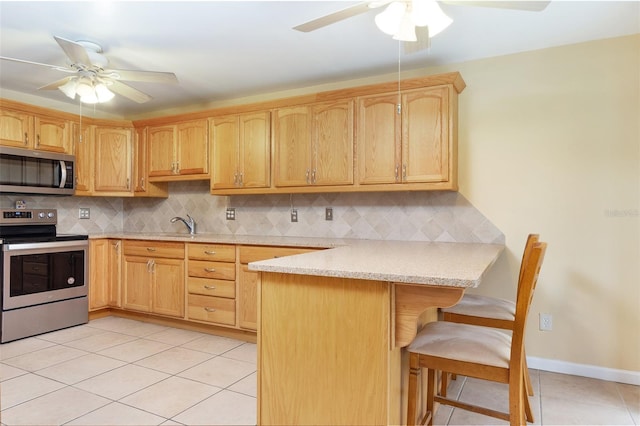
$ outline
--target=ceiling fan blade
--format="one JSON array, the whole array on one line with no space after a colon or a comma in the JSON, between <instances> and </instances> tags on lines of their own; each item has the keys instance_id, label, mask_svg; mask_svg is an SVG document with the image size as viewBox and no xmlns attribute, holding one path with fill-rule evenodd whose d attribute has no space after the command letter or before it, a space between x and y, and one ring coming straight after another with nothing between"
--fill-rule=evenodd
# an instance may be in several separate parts
<instances>
[{"instance_id":1,"label":"ceiling fan blade","mask_svg":"<svg viewBox=\"0 0 640 426\"><path fill-rule=\"evenodd\" d=\"M152 97L130 86L125 84L118 81L113 81L112 84L107 86L111 91L115 93L125 97L138 103L143 103L147 102L152 99Z\"/></svg>"},{"instance_id":2,"label":"ceiling fan blade","mask_svg":"<svg viewBox=\"0 0 640 426\"><path fill-rule=\"evenodd\" d=\"M47 67L56 70L66 72L76 72L76 71L68 68L47 64L31 61L13 58L1 56L0 57L1 60L6 60L15 62L28 64Z\"/></svg>"},{"instance_id":3,"label":"ceiling fan blade","mask_svg":"<svg viewBox=\"0 0 640 426\"><path fill-rule=\"evenodd\" d=\"M89 67L93 64L92 63L87 52L83 46L73 41L69 40L56 36L53 37L58 43L73 64L82 64Z\"/></svg>"},{"instance_id":4,"label":"ceiling fan blade","mask_svg":"<svg viewBox=\"0 0 640 426\"><path fill-rule=\"evenodd\" d=\"M38 88L38 90L53 90L57 89L65 84L69 81L74 78L73 76L69 76L46 85Z\"/></svg>"},{"instance_id":5,"label":"ceiling fan blade","mask_svg":"<svg viewBox=\"0 0 640 426\"><path fill-rule=\"evenodd\" d=\"M442 3L454 5L467 6L476 6L494 8L499 8L520 10L529 11L542 11L549 5L550 1L541 0L513 1L486 1L482 0L476 1L458 0L460 1L452 0L441 0Z\"/></svg>"},{"instance_id":6,"label":"ceiling fan blade","mask_svg":"<svg viewBox=\"0 0 640 426\"><path fill-rule=\"evenodd\" d=\"M372 8L381 6L391 2L391 0L385 1L367 2L362 2L330 14L299 25L292 29L303 32L309 32L329 25L354 16L367 12ZM373 5L369 6L371 2Z\"/></svg>"},{"instance_id":7,"label":"ceiling fan blade","mask_svg":"<svg viewBox=\"0 0 640 426\"><path fill-rule=\"evenodd\" d=\"M129 70L123 70L109 69L100 74L107 77L125 81L134 81L154 83L174 84L178 83L177 77L174 73L166 72L143 71Z\"/></svg>"}]
</instances>

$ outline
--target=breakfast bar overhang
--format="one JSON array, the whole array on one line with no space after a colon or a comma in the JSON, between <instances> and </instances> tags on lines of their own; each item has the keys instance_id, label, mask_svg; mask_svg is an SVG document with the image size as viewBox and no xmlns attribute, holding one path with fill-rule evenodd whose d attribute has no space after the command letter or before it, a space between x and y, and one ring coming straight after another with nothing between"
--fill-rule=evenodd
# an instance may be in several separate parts
<instances>
[{"instance_id":1,"label":"breakfast bar overhang","mask_svg":"<svg viewBox=\"0 0 640 426\"><path fill-rule=\"evenodd\" d=\"M402 424L406 422L406 404L405 379L407 364L403 348L409 344L422 324L437 319L437 308L451 306L458 302L466 289L476 287L503 250L503 245L472 243L448 243L362 240L344 247L251 263L249 269L261 272L258 301L258 425L353 425Z\"/></svg>"}]
</instances>

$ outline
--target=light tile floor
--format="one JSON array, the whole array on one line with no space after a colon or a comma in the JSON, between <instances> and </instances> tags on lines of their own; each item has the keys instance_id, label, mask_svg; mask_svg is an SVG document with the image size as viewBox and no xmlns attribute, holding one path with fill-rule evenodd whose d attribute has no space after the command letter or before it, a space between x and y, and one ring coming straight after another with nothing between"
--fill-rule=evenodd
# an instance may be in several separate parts
<instances>
[{"instance_id":1,"label":"light tile floor","mask_svg":"<svg viewBox=\"0 0 640 426\"><path fill-rule=\"evenodd\" d=\"M256 345L236 340L114 317L107 317L92 321L88 324L0 345L0 421L2 425L173 425L256 424ZM640 424L640 387L579 377L531 370L536 393L532 400L537 425L607 425ZM448 393L466 401L482 403L496 409L506 410L507 387L461 377L452 383ZM495 419L442 406L437 412L435 424L464 425L507 424Z\"/></svg>"}]
</instances>

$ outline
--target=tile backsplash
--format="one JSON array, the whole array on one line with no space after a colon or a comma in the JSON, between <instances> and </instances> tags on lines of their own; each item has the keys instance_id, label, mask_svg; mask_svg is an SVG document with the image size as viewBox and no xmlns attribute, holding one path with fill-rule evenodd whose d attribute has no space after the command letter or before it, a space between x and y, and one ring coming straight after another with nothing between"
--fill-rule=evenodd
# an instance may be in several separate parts
<instances>
[{"instance_id":1,"label":"tile backsplash","mask_svg":"<svg viewBox=\"0 0 640 426\"><path fill-rule=\"evenodd\" d=\"M207 181L173 183L169 185L169 199L28 196L1 195L0 208L13 208L16 200L24 200L29 208L57 208L59 213L58 232L63 233L164 232L188 232L181 222L171 223L171 217L191 215L196 220L198 232L237 235L259 235L325 237L366 239L467 242L504 243L504 234L498 229L458 192L325 193L319 194L221 196L211 196ZM90 207L90 219L78 219L78 212L81 207ZM236 220L226 220L226 207L235 207ZM289 212L293 207L298 211L298 222L292 224ZM328 206L333 209L333 221L325 221L325 210Z\"/></svg>"}]
</instances>

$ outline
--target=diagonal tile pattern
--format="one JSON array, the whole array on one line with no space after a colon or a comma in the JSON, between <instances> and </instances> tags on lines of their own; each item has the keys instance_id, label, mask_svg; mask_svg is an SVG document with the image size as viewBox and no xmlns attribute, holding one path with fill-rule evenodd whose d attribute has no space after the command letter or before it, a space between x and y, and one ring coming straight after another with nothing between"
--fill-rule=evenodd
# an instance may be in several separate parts
<instances>
[{"instance_id":1,"label":"diagonal tile pattern","mask_svg":"<svg viewBox=\"0 0 640 426\"><path fill-rule=\"evenodd\" d=\"M170 223L171 217L189 214L195 218L198 225L198 232L231 235L251 235L325 237L365 239L504 243L504 235L484 216L459 193L446 191L418 192L342 193L217 196L210 195L208 181L170 182L168 199L77 197L7 196L0 199L0 208L12 208L16 199L24 200L30 208L57 208L59 213L58 231L62 233L92 233L143 232L186 233L186 228L180 223ZM78 207L90 207L92 217L88 220L78 220ZM236 208L236 220L227 221L225 211L228 206ZM333 207L333 221L325 221L325 207ZM290 208L298 209L298 223L290 222Z\"/></svg>"},{"instance_id":2,"label":"diagonal tile pattern","mask_svg":"<svg viewBox=\"0 0 640 426\"><path fill-rule=\"evenodd\" d=\"M0 345L0 401L2 425L238 425L256 424L256 345L228 338L176 329L115 317L104 317L83 325ZM538 425L640 424L640 387L586 378L532 370L531 374L535 395L531 400L536 421ZM448 394L470 403L481 403L496 409L506 409L508 398L507 386L459 376L449 387ZM434 425L494 425L507 423L496 419L448 407L441 407L436 413ZM86 344L86 338L102 336L93 349ZM104 346L110 338L113 344Z\"/></svg>"}]
</instances>

